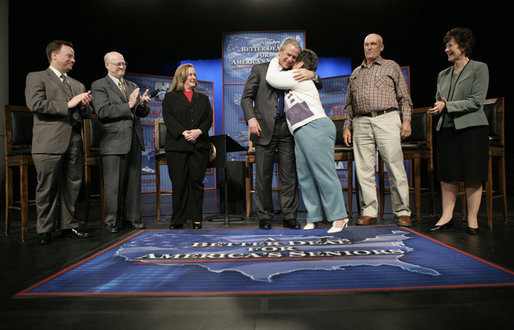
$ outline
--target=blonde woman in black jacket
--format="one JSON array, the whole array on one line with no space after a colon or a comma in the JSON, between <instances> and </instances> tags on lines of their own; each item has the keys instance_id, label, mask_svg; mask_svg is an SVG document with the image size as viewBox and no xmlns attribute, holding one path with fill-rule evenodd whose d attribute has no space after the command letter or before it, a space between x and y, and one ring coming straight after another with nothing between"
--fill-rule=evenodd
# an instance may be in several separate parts
<instances>
[{"instance_id":1,"label":"blonde woman in black jacket","mask_svg":"<svg viewBox=\"0 0 514 330\"><path fill-rule=\"evenodd\" d=\"M166 156L170 178L172 182L172 204L173 211L171 219L170 229L182 229L186 220L193 220L193 229L200 229L202 225L202 212L204 189L203 182L208 160L208 133L212 124L213 112L208 96L194 91L198 83L194 66L190 64L183 64L177 68L170 91L166 94L162 105L163 117L167 130L165 142Z\"/></svg>"}]
</instances>

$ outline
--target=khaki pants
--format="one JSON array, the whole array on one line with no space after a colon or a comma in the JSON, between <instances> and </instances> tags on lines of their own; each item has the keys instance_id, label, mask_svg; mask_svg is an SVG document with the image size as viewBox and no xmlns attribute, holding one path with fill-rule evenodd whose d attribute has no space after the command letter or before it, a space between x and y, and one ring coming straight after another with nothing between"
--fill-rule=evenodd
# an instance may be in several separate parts
<instances>
[{"instance_id":1,"label":"khaki pants","mask_svg":"<svg viewBox=\"0 0 514 330\"><path fill-rule=\"evenodd\" d=\"M366 216L377 217L378 211L378 206L375 175L376 157L376 151L377 147L387 169L391 188L392 212L396 217L405 215L410 216L411 212L409 208L409 187L404 165L400 134L401 121L399 116L399 112L393 111L376 117L358 116L353 119L353 140L356 174L359 182L360 204L362 216Z\"/></svg>"}]
</instances>

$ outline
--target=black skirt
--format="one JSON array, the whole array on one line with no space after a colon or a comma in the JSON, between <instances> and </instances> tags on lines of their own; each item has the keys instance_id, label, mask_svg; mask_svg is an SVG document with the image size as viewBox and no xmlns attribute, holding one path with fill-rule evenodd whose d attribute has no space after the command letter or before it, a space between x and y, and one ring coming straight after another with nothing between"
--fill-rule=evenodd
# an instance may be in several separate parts
<instances>
[{"instance_id":1,"label":"black skirt","mask_svg":"<svg viewBox=\"0 0 514 330\"><path fill-rule=\"evenodd\" d=\"M439 181L449 182L453 181L470 182L487 181L488 173L489 126L479 126L457 130L453 127L449 128L441 128L438 133L437 150L438 177Z\"/></svg>"}]
</instances>

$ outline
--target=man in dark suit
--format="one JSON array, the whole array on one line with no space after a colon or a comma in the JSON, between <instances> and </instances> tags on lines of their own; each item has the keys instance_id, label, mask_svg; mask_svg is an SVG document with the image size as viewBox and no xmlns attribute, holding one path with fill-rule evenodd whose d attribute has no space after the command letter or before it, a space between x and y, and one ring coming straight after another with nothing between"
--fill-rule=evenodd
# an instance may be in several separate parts
<instances>
[{"instance_id":1,"label":"man in dark suit","mask_svg":"<svg viewBox=\"0 0 514 330\"><path fill-rule=\"evenodd\" d=\"M124 79L127 64L121 54L117 52L108 52L104 58L105 65L108 72L107 76L96 81L92 84L93 108L103 125L103 133L100 145L102 159L104 182L104 190L105 224L108 231L117 232L123 221L132 228L141 229L145 227L141 221L140 202L142 153L144 146L140 117L146 117L149 112L147 90L140 98L138 85Z\"/></svg>"},{"instance_id":2,"label":"man in dark suit","mask_svg":"<svg viewBox=\"0 0 514 330\"><path fill-rule=\"evenodd\" d=\"M266 75L269 63L254 65L245 86L242 97L241 104L249 128L250 138L255 146L256 160L256 205L260 229L270 229L273 215L272 187L273 167L275 151L278 150L280 161L280 197L284 227L299 229L300 225L296 221L297 210L299 202L294 151L294 139L288 129L283 110L283 91L276 90L266 82ZM280 65L285 71L291 68L301 50L301 46L295 38L287 38L281 44L278 55ZM300 81L310 79L318 80L317 88L321 83L314 72L299 68L296 79Z\"/></svg>"},{"instance_id":3,"label":"man in dark suit","mask_svg":"<svg viewBox=\"0 0 514 330\"><path fill-rule=\"evenodd\" d=\"M92 98L90 90L86 92L84 85L67 75L75 63L73 45L67 41L56 40L47 45L46 52L50 65L47 70L29 73L26 78L25 98L27 106L34 114L33 138L32 143L32 155L37 174L36 202L37 216L37 239L39 244L49 244L54 222L59 221L63 235L84 238L89 234L78 229L78 221L74 218L75 207L82 181L83 161L81 130L82 118L86 118L93 112L89 104Z\"/></svg>"}]
</instances>

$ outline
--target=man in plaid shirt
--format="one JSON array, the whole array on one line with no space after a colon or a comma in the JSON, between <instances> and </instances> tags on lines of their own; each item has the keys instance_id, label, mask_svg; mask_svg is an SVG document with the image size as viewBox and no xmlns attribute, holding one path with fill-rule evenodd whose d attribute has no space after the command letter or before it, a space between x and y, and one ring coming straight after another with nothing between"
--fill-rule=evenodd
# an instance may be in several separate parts
<instances>
[{"instance_id":1,"label":"man in plaid shirt","mask_svg":"<svg viewBox=\"0 0 514 330\"><path fill-rule=\"evenodd\" d=\"M392 209L394 214L398 219L398 225L405 226L411 226L409 202L409 187L404 165L401 143L401 138L408 137L411 133L411 121L412 104L404 77L399 66L395 61L382 59L381 54L384 48L382 37L376 34L370 34L365 38L364 43L365 60L353 72L350 78L345 105L345 112L347 116L345 123L343 136L347 146L351 145L353 132L354 156L361 197L361 217L355 222L359 225L367 225L375 222L378 214L378 207L375 176L376 152L376 147L384 161L388 172L391 189Z\"/></svg>"}]
</instances>

